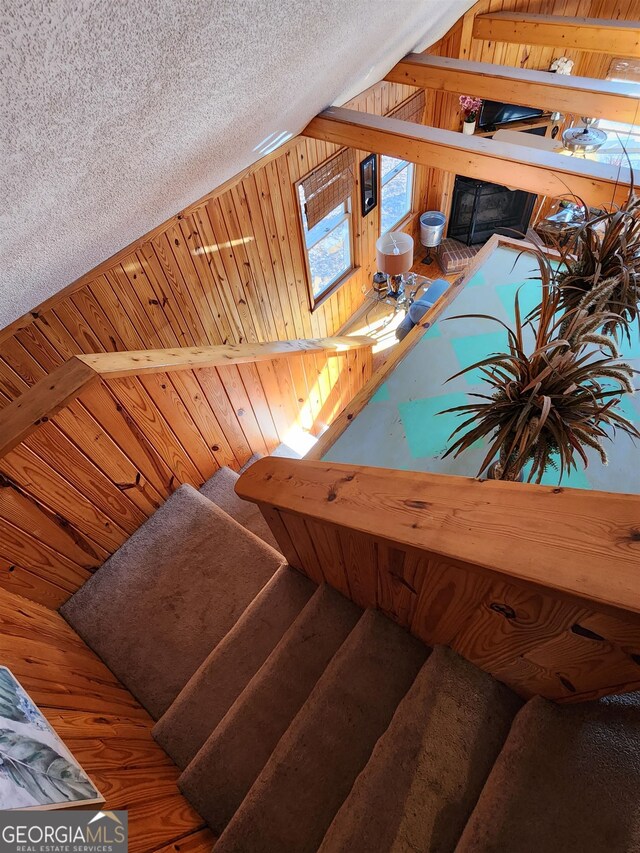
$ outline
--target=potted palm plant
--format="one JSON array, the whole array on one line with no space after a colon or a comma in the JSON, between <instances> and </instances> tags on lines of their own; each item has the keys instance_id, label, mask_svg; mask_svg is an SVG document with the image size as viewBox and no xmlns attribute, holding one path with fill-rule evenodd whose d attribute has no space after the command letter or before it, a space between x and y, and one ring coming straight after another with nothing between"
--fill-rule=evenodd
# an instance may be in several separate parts
<instances>
[{"instance_id":1,"label":"potted palm plant","mask_svg":"<svg viewBox=\"0 0 640 853\"><path fill-rule=\"evenodd\" d=\"M560 310L567 313L573 309L608 313L612 316L606 323L604 332L616 336L620 331L630 337L632 324L639 319L640 287L640 199L632 194L619 209L596 216L588 215L584 223L561 249L559 262L552 278L560 291Z\"/></svg>"},{"instance_id":2,"label":"potted palm plant","mask_svg":"<svg viewBox=\"0 0 640 853\"><path fill-rule=\"evenodd\" d=\"M522 321L517 293L515 299L515 329L488 315L467 315L500 323L508 332L509 351L493 354L454 375L447 380L478 369L489 387L489 394L470 394L477 401L445 410L466 418L449 437L456 440L444 454L456 457L480 439L490 438L488 450L478 472L478 477L487 470L497 455L489 475L497 479L512 480L522 479L525 466L531 465L527 480L539 483L548 468L559 468L559 477L577 467L577 459L588 465L585 448L594 448L605 465L607 458L603 442L617 428L634 437L640 437L640 431L617 409L622 393L633 393L632 380L635 370L619 359L615 340L601 331L604 325L624 321L607 312L589 312L575 308L563 315L559 314L560 290L544 288L542 303L537 313L534 344L531 352L525 352L523 329L532 320Z\"/></svg>"}]
</instances>

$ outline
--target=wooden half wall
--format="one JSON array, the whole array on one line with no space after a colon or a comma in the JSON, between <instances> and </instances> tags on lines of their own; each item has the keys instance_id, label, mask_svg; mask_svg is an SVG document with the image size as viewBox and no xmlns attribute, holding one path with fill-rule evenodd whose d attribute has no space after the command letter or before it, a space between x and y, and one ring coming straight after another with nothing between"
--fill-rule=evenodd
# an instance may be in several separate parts
<instances>
[{"instance_id":1,"label":"wooden half wall","mask_svg":"<svg viewBox=\"0 0 640 853\"><path fill-rule=\"evenodd\" d=\"M640 690L640 534L637 496L615 494L312 461L269 458L259 461L243 474L236 488L241 497L258 503L288 561L319 583L326 582L363 607L377 608L428 644L446 644L526 697L539 694L560 702L583 701L603 694Z\"/></svg>"}]
</instances>

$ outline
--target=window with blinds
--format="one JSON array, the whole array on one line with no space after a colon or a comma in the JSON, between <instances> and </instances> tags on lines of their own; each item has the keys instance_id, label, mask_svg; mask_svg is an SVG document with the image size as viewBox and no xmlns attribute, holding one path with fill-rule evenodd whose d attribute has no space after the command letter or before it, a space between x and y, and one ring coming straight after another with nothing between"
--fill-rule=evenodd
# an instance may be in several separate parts
<instances>
[{"instance_id":1,"label":"window with blinds","mask_svg":"<svg viewBox=\"0 0 640 853\"><path fill-rule=\"evenodd\" d=\"M412 206L414 179L414 167L412 163L398 158L382 155L380 173L380 234L384 234L393 229L411 213ZM389 117L422 124L425 106L425 90L421 90L388 113Z\"/></svg>"},{"instance_id":2,"label":"window with blinds","mask_svg":"<svg viewBox=\"0 0 640 853\"><path fill-rule=\"evenodd\" d=\"M309 272L311 305L315 307L321 299L333 290L353 267L352 210L352 197L355 185L355 152L350 149L343 149L312 172L298 184L299 199L302 213L303 231Z\"/></svg>"},{"instance_id":3,"label":"window with blinds","mask_svg":"<svg viewBox=\"0 0 640 853\"><path fill-rule=\"evenodd\" d=\"M416 123L422 123L423 119L426 101L424 90L420 90L387 113L388 117Z\"/></svg>"},{"instance_id":4,"label":"window with blinds","mask_svg":"<svg viewBox=\"0 0 640 853\"><path fill-rule=\"evenodd\" d=\"M633 124L600 119L596 123L597 127L607 133L608 138L598 151L588 155L590 159L616 166L628 166L629 161L635 172L640 168L640 100L639 98L637 123ZM615 82L632 83L638 85L640 95L640 60L629 58L613 58L609 66L606 79Z\"/></svg>"},{"instance_id":5,"label":"window with blinds","mask_svg":"<svg viewBox=\"0 0 640 853\"><path fill-rule=\"evenodd\" d=\"M355 177L354 169L355 165L355 152L350 149L343 149L334 156L310 173L300 184L304 201L304 212L308 229L312 229L335 208L349 199L353 192Z\"/></svg>"},{"instance_id":6,"label":"window with blinds","mask_svg":"<svg viewBox=\"0 0 640 853\"><path fill-rule=\"evenodd\" d=\"M297 185L309 277L310 300L312 308L340 285L342 281L354 268L354 255L352 217L352 198L355 187L355 151L345 148L315 169ZM407 216L412 207L414 168L409 162L391 157L382 157L382 171L380 189L380 217L382 233L391 229ZM386 114L391 117L422 124L425 104L425 90L420 90Z\"/></svg>"}]
</instances>

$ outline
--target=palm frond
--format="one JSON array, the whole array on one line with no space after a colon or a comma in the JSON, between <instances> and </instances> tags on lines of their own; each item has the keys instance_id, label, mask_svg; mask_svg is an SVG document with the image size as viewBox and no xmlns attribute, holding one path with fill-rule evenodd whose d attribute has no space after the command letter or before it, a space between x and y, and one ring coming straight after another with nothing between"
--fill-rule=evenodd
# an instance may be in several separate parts
<instances>
[{"instance_id":1,"label":"palm frond","mask_svg":"<svg viewBox=\"0 0 640 853\"><path fill-rule=\"evenodd\" d=\"M502 479L515 479L530 462L529 481L539 482L547 468L558 468L560 479L580 462L585 466L589 463L585 448L593 448L606 463L602 441L618 430L640 439L639 429L616 409L622 394L633 392L632 379L636 371L619 359L615 341L601 329L616 320L612 310L588 311L578 305L569 308L562 320L558 321L564 298L561 288L547 289L533 321L535 340L531 353L526 353L523 338L523 324L517 292L514 307L515 328L487 315L472 315L497 321L508 330L509 352L492 354L456 373L451 379L477 369L490 389L490 393L476 395L482 402L473 402L443 410L462 420L449 437L450 445L444 455L457 457L480 439L489 439L489 446L478 473L482 474L498 453Z\"/></svg>"}]
</instances>

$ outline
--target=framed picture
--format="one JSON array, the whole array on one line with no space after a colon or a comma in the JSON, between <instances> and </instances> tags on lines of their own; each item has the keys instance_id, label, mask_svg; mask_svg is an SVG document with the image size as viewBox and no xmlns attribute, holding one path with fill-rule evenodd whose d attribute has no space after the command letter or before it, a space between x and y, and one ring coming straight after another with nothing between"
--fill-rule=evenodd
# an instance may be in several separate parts
<instances>
[{"instance_id":1,"label":"framed picture","mask_svg":"<svg viewBox=\"0 0 640 853\"><path fill-rule=\"evenodd\" d=\"M103 803L104 799L53 729L31 698L8 668L0 666L0 810L49 809Z\"/></svg>"},{"instance_id":2,"label":"framed picture","mask_svg":"<svg viewBox=\"0 0 640 853\"><path fill-rule=\"evenodd\" d=\"M360 180L361 208L362 216L364 219L377 205L378 201L377 154L371 154L360 162Z\"/></svg>"}]
</instances>

